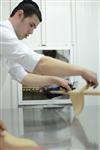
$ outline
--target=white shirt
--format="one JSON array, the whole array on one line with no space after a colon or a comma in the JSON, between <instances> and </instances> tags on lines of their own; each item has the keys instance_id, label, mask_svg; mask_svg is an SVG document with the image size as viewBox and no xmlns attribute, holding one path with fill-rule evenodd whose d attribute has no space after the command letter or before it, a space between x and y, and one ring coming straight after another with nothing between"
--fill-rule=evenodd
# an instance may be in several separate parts
<instances>
[{"instance_id":1,"label":"white shirt","mask_svg":"<svg viewBox=\"0 0 100 150\"><path fill-rule=\"evenodd\" d=\"M39 54L35 52L27 46L20 40L17 37L13 27L9 20L4 21L0 22L0 54L2 57L6 57L8 61L9 71L9 72L13 77L15 79L20 82L21 82L24 77L27 73L28 72L33 72L33 71L43 55Z\"/></svg>"}]
</instances>

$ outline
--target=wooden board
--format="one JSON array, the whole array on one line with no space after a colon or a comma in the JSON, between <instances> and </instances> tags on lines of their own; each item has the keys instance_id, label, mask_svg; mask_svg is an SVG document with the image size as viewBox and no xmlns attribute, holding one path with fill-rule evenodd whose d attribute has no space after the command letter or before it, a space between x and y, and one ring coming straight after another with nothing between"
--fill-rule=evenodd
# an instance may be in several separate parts
<instances>
[{"instance_id":1,"label":"wooden board","mask_svg":"<svg viewBox=\"0 0 100 150\"><path fill-rule=\"evenodd\" d=\"M84 91L84 95L89 95L96 96L100 96L100 90L98 89L94 89L93 87L89 87L88 89Z\"/></svg>"}]
</instances>

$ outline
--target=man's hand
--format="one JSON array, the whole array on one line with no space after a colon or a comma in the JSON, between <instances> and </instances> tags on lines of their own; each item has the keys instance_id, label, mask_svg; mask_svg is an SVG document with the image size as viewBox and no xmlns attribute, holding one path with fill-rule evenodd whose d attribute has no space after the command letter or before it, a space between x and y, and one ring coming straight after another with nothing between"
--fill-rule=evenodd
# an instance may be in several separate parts
<instances>
[{"instance_id":1,"label":"man's hand","mask_svg":"<svg viewBox=\"0 0 100 150\"><path fill-rule=\"evenodd\" d=\"M98 86L97 76L96 73L93 72L89 70L85 69L84 68L82 75L82 76L86 81L86 82L92 86L96 87L97 86Z\"/></svg>"},{"instance_id":2,"label":"man's hand","mask_svg":"<svg viewBox=\"0 0 100 150\"><path fill-rule=\"evenodd\" d=\"M62 87L68 91L72 90L71 89L70 84L69 86L69 81L59 77L54 77L52 78L53 84L54 84L58 85Z\"/></svg>"},{"instance_id":3,"label":"man's hand","mask_svg":"<svg viewBox=\"0 0 100 150\"><path fill-rule=\"evenodd\" d=\"M7 129L6 128L3 122L0 120L0 137L3 136L3 131Z\"/></svg>"}]
</instances>

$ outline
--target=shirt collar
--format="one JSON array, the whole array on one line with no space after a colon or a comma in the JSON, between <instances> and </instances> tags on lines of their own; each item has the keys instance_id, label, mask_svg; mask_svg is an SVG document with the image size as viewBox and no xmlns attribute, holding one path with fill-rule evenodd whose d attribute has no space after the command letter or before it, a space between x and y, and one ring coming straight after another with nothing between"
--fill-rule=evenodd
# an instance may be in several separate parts
<instances>
[{"instance_id":1,"label":"shirt collar","mask_svg":"<svg viewBox=\"0 0 100 150\"><path fill-rule=\"evenodd\" d=\"M8 28L14 32L15 32L14 28L9 19L7 21L6 19L8 26Z\"/></svg>"}]
</instances>

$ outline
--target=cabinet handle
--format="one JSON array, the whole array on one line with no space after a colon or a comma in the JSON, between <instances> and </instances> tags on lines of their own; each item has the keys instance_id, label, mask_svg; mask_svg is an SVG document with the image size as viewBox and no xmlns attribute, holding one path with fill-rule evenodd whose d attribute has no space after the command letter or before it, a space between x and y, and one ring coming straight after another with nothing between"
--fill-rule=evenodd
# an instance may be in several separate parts
<instances>
[{"instance_id":1,"label":"cabinet handle","mask_svg":"<svg viewBox=\"0 0 100 150\"><path fill-rule=\"evenodd\" d=\"M46 46L46 44L42 44L41 46Z\"/></svg>"}]
</instances>

